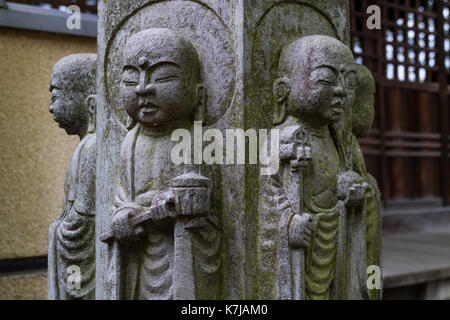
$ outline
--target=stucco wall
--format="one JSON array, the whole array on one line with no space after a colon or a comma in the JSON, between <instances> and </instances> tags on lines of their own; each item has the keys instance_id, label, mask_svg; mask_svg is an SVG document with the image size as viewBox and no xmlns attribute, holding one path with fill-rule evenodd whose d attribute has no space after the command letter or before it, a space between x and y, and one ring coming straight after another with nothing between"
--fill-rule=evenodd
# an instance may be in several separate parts
<instances>
[{"instance_id":1,"label":"stucco wall","mask_svg":"<svg viewBox=\"0 0 450 320\"><path fill-rule=\"evenodd\" d=\"M90 38L14 29L0 27L0 209L0 260L47 255L47 229L52 220L60 215L62 206L64 177L68 165L78 140L78 136L68 136L53 120L48 110L50 98L49 87L51 67L63 56L74 53L96 53L96 39ZM0 299L5 292L0 283ZM34 296L28 292L26 296ZM42 288L36 290L42 293Z\"/></svg>"}]
</instances>

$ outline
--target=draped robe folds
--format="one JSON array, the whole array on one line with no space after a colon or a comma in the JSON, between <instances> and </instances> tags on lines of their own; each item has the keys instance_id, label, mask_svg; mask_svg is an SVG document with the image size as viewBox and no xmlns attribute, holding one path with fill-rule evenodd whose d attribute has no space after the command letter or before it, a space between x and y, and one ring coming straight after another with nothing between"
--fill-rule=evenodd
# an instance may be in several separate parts
<instances>
[{"instance_id":1,"label":"draped robe folds","mask_svg":"<svg viewBox=\"0 0 450 320\"><path fill-rule=\"evenodd\" d=\"M294 299L298 295L294 292L296 288L294 278L299 269L294 254L295 250L303 250L305 256L303 272L300 276L304 289L303 299L375 299L380 297L380 290L366 290L366 265L380 263L379 212L379 193L375 183L365 171L364 163L356 140L352 141L353 158L343 159L349 156L330 130L332 139L329 146L319 141L321 139L307 133L312 150L312 159L302 173L303 177L300 199L290 190L289 186L298 182L285 172L291 171L289 161L281 161L280 170L276 175L261 177L260 182L258 253L260 278L266 281L259 286L260 298ZM350 169L355 170L370 186L365 203L357 208L346 207L343 201L337 198L337 176ZM293 249L289 243L289 228L298 209L294 203L302 201L301 213L310 213L313 218L313 228L310 245L307 249ZM286 127L280 127L281 138ZM272 285L267 285L270 280Z\"/></svg>"},{"instance_id":2,"label":"draped robe folds","mask_svg":"<svg viewBox=\"0 0 450 320\"><path fill-rule=\"evenodd\" d=\"M110 299L141 299L145 300L188 299L217 299L219 261L218 256L220 241L220 234L218 228L218 217L211 213L208 217L194 218L191 224L189 222L177 229L177 218L169 218L164 221L153 221L145 224L146 234L144 239L128 242L113 241L109 245L108 290ZM154 198L170 189L173 178L189 170L189 165L175 165L171 160L171 151L174 144L170 139L171 135L153 136L144 133L140 124L137 124L126 136L122 144L120 160L120 181L117 187L117 192L112 210L113 215L122 207L133 203L142 206L145 211L149 209ZM188 268L192 267L192 274L183 286L176 276L179 269L186 266L176 265L177 256L184 245L190 252L184 261ZM203 168L201 175L210 176ZM184 240L190 243L179 243ZM213 204L210 212L214 211Z\"/></svg>"},{"instance_id":3,"label":"draped robe folds","mask_svg":"<svg viewBox=\"0 0 450 320\"><path fill-rule=\"evenodd\" d=\"M49 259L48 264L49 270L48 291L50 300L85 299L94 299L95 295L95 243L94 239L95 225L95 194L96 154L96 139L95 134L89 134L81 140L74 153L66 176L64 192L63 214L50 225L48 236L49 246ZM80 268L81 278L80 286L78 289L74 278L68 278L73 274L69 266L76 266Z\"/></svg>"}]
</instances>

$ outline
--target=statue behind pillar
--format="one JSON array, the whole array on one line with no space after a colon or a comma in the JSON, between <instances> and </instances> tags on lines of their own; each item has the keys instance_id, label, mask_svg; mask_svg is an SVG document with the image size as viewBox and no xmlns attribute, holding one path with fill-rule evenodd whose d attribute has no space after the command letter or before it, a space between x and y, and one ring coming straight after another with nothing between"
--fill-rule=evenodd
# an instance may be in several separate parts
<instances>
[{"instance_id":1,"label":"statue behind pillar","mask_svg":"<svg viewBox=\"0 0 450 320\"><path fill-rule=\"evenodd\" d=\"M368 262L379 262L379 243L374 244L379 238L373 236L381 231L373 216L379 214L379 191L366 172L359 147L352 131L352 110L355 100L355 92L358 87L356 66L351 51L341 42L331 37L316 35L301 38L289 44L282 50L279 62L279 77L274 83L274 92L276 100L274 123L280 131L280 171L276 175L261 179L263 187L260 202L260 229L258 239L260 265L272 260L277 267L272 269L260 267L262 276L273 281L272 296L263 298L294 299L363 299L380 297L370 293L366 286ZM355 123L360 124L355 116Z\"/></svg>"},{"instance_id":2,"label":"statue behind pillar","mask_svg":"<svg viewBox=\"0 0 450 320\"><path fill-rule=\"evenodd\" d=\"M191 42L179 32L164 28L142 30L128 39L124 52L121 91L124 106L130 119L129 130L122 143L119 164L120 169L114 206L111 210L111 231L102 235L101 239L109 244L108 293L110 299L139 299L154 300L177 299L214 299L218 297L218 281L219 220L213 199L216 182L208 168L192 165L180 165L172 162L171 153L175 142L171 140L171 132L176 129L192 130L194 120L202 121L205 113L206 92L200 78L200 61L195 48Z\"/></svg>"},{"instance_id":3,"label":"statue behind pillar","mask_svg":"<svg viewBox=\"0 0 450 320\"><path fill-rule=\"evenodd\" d=\"M96 54L75 54L64 57L56 63L52 70L50 87L51 95L51 102L49 110L53 115L53 119L70 135L78 135L81 140L74 153L67 172L64 189L63 213L50 226L48 236L49 245L48 262L48 298L53 300L58 299L95 299L95 293L95 188L96 166L96 138L95 134L96 102Z\"/></svg>"}]
</instances>

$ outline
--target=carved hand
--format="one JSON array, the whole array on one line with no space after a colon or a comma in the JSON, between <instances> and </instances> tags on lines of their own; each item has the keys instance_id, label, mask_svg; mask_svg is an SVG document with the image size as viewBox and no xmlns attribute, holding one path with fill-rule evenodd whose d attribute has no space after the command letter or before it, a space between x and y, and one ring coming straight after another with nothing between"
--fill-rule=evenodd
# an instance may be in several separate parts
<instances>
[{"instance_id":1,"label":"carved hand","mask_svg":"<svg viewBox=\"0 0 450 320\"><path fill-rule=\"evenodd\" d=\"M338 181L338 195L340 199L342 199L347 206L356 206L361 205L364 201L366 197L366 193L369 186L360 175L353 171L349 170L339 176Z\"/></svg>"},{"instance_id":2,"label":"carved hand","mask_svg":"<svg viewBox=\"0 0 450 320\"><path fill-rule=\"evenodd\" d=\"M294 248L300 248L305 249L309 247L311 240L311 234L314 230L314 226L313 222L312 215L308 213L304 213L301 215L295 214L292 218L289 228L289 241L290 245Z\"/></svg>"},{"instance_id":3,"label":"carved hand","mask_svg":"<svg viewBox=\"0 0 450 320\"><path fill-rule=\"evenodd\" d=\"M299 170L303 169L307 167L311 159L311 147L307 146L301 146L297 147L297 154L296 158L290 161L291 167L291 169L295 172Z\"/></svg>"},{"instance_id":4,"label":"carved hand","mask_svg":"<svg viewBox=\"0 0 450 320\"><path fill-rule=\"evenodd\" d=\"M366 192L368 188L368 184L364 182L360 184L352 184L350 188L348 190L347 196L345 202L346 205L351 206L356 206L361 205L364 201L366 197Z\"/></svg>"},{"instance_id":5,"label":"carved hand","mask_svg":"<svg viewBox=\"0 0 450 320\"><path fill-rule=\"evenodd\" d=\"M111 221L111 228L113 232L115 239L119 241L125 241L138 240L144 235L145 231L143 226L136 226L132 223L132 219L139 215L143 213L143 208L135 203L127 203L120 207L114 212L113 217Z\"/></svg>"},{"instance_id":6,"label":"carved hand","mask_svg":"<svg viewBox=\"0 0 450 320\"><path fill-rule=\"evenodd\" d=\"M152 204L149 210L151 214L152 220L156 221L175 216L174 215L174 207L173 209L175 199L172 190L168 190L158 195L153 199Z\"/></svg>"}]
</instances>

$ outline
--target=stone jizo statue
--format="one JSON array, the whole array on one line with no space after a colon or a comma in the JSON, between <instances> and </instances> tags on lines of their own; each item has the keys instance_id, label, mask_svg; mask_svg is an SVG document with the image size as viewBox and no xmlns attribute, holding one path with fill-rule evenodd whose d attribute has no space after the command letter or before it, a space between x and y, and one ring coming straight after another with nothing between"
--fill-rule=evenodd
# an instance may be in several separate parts
<instances>
[{"instance_id":1,"label":"stone jizo statue","mask_svg":"<svg viewBox=\"0 0 450 320\"><path fill-rule=\"evenodd\" d=\"M218 275L219 223L211 198L214 188L208 170L192 165L176 165L171 160L171 151L175 142L171 141L171 134L174 129L183 128L191 130L195 120L203 120L206 92L200 78L200 61L195 48L185 36L171 29L156 28L140 31L129 38L124 51L121 90L123 105L129 117L129 131L122 143L119 159L120 174L114 206L111 210L111 231L103 234L101 239L109 244L108 291L110 299L217 299Z\"/></svg>"},{"instance_id":2,"label":"stone jizo statue","mask_svg":"<svg viewBox=\"0 0 450 320\"><path fill-rule=\"evenodd\" d=\"M51 102L49 110L53 115L53 119L70 135L78 135L81 140L76 149L70 163L66 177L64 191L63 211L60 217L50 225L48 236L49 245L48 266L48 299L95 299L95 193L96 157L96 54L75 54L64 57L56 63L52 70L50 87L51 95Z\"/></svg>"},{"instance_id":3,"label":"stone jizo statue","mask_svg":"<svg viewBox=\"0 0 450 320\"><path fill-rule=\"evenodd\" d=\"M364 173L358 171L353 162L353 153L360 153L359 145L352 144L352 140L342 138L346 132L351 132L351 110L355 100L355 91L358 87L357 70L351 51L341 42L331 37L316 35L301 38L289 44L282 50L279 62L279 77L274 83L274 93L276 101L274 123L280 131L280 161L282 165L278 174L265 180L260 205L260 221L259 243L260 256L277 266L272 270L262 268L263 274L275 283L271 298L286 299L369 299L369 291L366 286L367 256L380 254L366 251L371 240L367 236L367 202L374 199L374 190Z\"/></svg>"}]
</instances>

